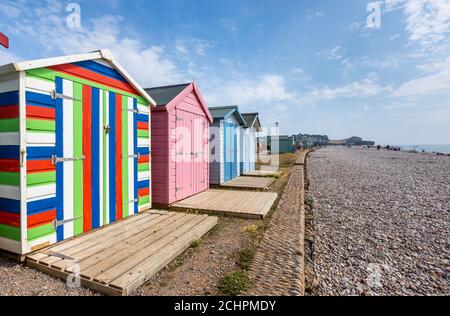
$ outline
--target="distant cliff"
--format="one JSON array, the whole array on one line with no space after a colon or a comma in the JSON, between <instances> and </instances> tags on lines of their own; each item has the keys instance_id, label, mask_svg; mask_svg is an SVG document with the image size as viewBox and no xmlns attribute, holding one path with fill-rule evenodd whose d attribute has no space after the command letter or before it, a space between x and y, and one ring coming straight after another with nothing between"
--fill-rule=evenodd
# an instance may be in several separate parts
<instances>
[{"instance_id":1,"label":"distant cliff","mask_svg":"<svg viewBox=\"0 0 450 316\"><path fill-rule=\"evenodd\" d=\"M374 146L376 142L370 141L365 141L360 137L354 136L347 139L339 140L330 140L327 135L315 135L303 134L299 134L293 136L297 144L301 144L305 147L318 146L344 146L348 145L361 146Z\"/></svg>"}]
</instances>

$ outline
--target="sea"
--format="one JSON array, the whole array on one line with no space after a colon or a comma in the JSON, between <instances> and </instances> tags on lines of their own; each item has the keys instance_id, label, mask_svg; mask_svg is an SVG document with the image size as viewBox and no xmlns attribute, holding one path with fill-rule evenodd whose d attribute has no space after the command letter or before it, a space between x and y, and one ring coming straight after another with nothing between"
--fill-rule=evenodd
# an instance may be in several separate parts
<instances>
[{"instance_id":1,"label":"sea","mask_svg":"<svg viewBox=\"0 0 450 316\"><path fill-rule=\"evenodd\" d=\"M450 154L450 144L448 145L394 145L401 148L401 150L407 151L414 150L420 152L424 151L430 153L439 153Z\"/></svg>"}]
</instances>

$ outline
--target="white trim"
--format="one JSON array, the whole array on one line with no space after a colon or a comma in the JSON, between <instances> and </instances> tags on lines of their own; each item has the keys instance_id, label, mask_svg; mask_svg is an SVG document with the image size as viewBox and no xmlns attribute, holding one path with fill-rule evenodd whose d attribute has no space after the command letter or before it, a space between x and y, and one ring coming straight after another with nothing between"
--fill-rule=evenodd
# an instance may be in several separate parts
<instances>
[{"instance_id":1,"label":"white trim","mask_svg":"<svg viewBox=\"0 0 450 316\"><path fill-rule=\"evenodd\" d=\"M111 63L121 75L125 77L128 81L148 102L156 107L156 103L145 91L114 58L112 53L108 50L100 50L93 52L84 54L72 55L28 61L18 62L5 65L0 67L0 74L4 74L12 72L24 71L32 69L41 68L57 65L79 62L89 60L104 59Z\"/></svg>"},{"instance_id":2,"label":"white trim","mask_svg":"<svg viewBox=\"0 0 450 316\"><path fill-rule=\"evenodd\" d=\"M64 64L78 62L88 60L101 58L103 57L100 51L96 51L91 53L83 54L72 55L57 57L34 60L18 62L7 65L0 67L0 73L4 71L4 69L14 69L17 71L24 71L32 69L48 67L49 66Z\"/></svg>"},{"instance_id":3,"label":"white trim","mask_svg":"<svg viewBox=\"0 0 450 316\"><path fill-rule=\"evenodd\" d=\"M128 125L128 155L135 155L134 148L134 132L135 134L134 125L134 112L128 111L128 117L127 115ZM135 158L129 159L128 170L128 184L129 188L128 195L128 200L130 201L135 199L134 184L134 176ZM129 97L127 106L129 110L133 110L134 104L134 99ZM129 203L129 214L134 214L135 212L134 207L134 203Z\"/></svg>"},{"instance_id":4,"label":"white trim","mask_svg":"<svg viewBox=\"0 0 450 316\"><path fill-rule=\"evenodd\" d=\"M115 59L112 53L108 50L100 50L99 52L102 58L103 58L111 62L115 67L118 72L126 78L131 84L147 101L154 106L156 106L156 103L151 96L147 94L147 93L129 74Z\"/></svg>"},{"instance_id":5,"label":"white trim","mask_svg":"<svg viewBox=\"0 0 450 316\"><path fill-rule=\"evenodd\" d=\"M103 118L103 99L104 94L102 89L99 89L99 125L98 123L99 129L99 207L99 228L104 226L104 220L103 203L104 199L103 190L104 186L103 179L103 137L104 133Z\"/></svg>"},{"instance_id":6,"label":"white trim","mask_svg":"<svg viewBox=\"0 0 450 316\"><path fill-rule=\"evenodd\" d=\"M74 105L73 99L68 99L73 97L73 82L69 80L63 79L62 82L63 94L67 96L68 98L63 99L63 137L64 141L63 146L63 157L74 157ZM63 163L63 172L64 176L63 181L63 194L64 198L63 200L64 220L68 220L74 218L74 161L68 161ZM74 222L69 222L63 225L64 240L74 236Z\"/></svg>"}]
</instances>

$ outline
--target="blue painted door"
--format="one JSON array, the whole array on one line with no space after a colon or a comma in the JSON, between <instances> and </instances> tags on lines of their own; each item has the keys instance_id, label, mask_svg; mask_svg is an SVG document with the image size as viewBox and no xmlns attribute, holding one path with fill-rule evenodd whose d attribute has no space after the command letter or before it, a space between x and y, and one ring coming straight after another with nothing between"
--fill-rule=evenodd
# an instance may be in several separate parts
<instances>
[{"instance_id":1,"label":"blue painted door","mask_svg":"<svg viewBox=\"0 0 450 316\"><path fill-rule=\"evenodd\" d=\"M223 160L224 168L224 180L225 182L229 181L233 179L237 176L237 127L235 124L224 122L224 162Z\"/></svg>"}]
</instances>

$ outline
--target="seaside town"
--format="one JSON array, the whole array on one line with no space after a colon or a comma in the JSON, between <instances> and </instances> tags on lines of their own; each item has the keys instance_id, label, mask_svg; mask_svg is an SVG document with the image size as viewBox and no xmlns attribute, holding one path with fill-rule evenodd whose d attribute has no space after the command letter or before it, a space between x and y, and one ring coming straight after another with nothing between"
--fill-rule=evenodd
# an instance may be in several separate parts
<instances>
[{"instance_id":1,"label":"seaside town","mask_svg":"<svg viewBox=\"0 0 450 316\"><path fill-rule=\"evenodd\" d=\"M239 12L240 20L222 17L217 11L229 12L225 3L199 1L191 10L183 0L160 5L186 18L184 31L159 20L159 34L145 34L129 15L142 19L144 12L153 12L154 4L116 2L106 6L106 16L98 12L97 3L73 3L23 0L1 2L0 41L0 296L122 296L220 298L259 300L253 310L277 310L277 297L328 296L450 296L449 268L450 232L450 118L448 98L450 87L442 82L441 89L428 91L436 79L449 80L450 59L441 56L450 44L450 3L446 1L383 1L370 4L357 0L348 9L377 24L377 5L384 4L382 14L398 30L386 40L380 38L383 27L347 23L336 31L342 42L329 49L314 47L319 52L279 52L278 45L288 48L294 35L283 22L276 31L264 24L269 12L304 26L330 16L330 25L340 18L321 1L314 5L288 1L281 7L272 1L262 4L249 0L229 4ZM370 60L366 36L386 46L404 36L409 49L436 55L411 57L398 45L391 46L392 54L384 63ZM414 10L435 21L445 21L446 32L427 34L409 19L405 30L391 16L404 18ZM206 312L209 306L181 301L172 310ZM396 54L407 57L414 67L389 59ZM344 34L357 32L352 45L344 47ZM368 73L359 81L348 79L360 68ZM180 17L167 17L161 10L151 17L179 21ZM41 25L32 30L23 24L31 19ZM42 34L54 28L54 42ZM199 12L213 15L198 23ZM284 77L275 74L287 62ZM330 33L316 27L314 36ZM309 36L301 45L315 45ZM150 20L143 24L150 29L156 23ZM287 42L277 38L286 31ZM434 40L419 42L419 35ZM419 69L416 79L409 68ZM274 37L266 43L264 33ZM185 32L185 40L174 35ZM333 86L328 76L341 86ZM275 299L260 301L259 296Z\"/></svg>"}]
</instances>

